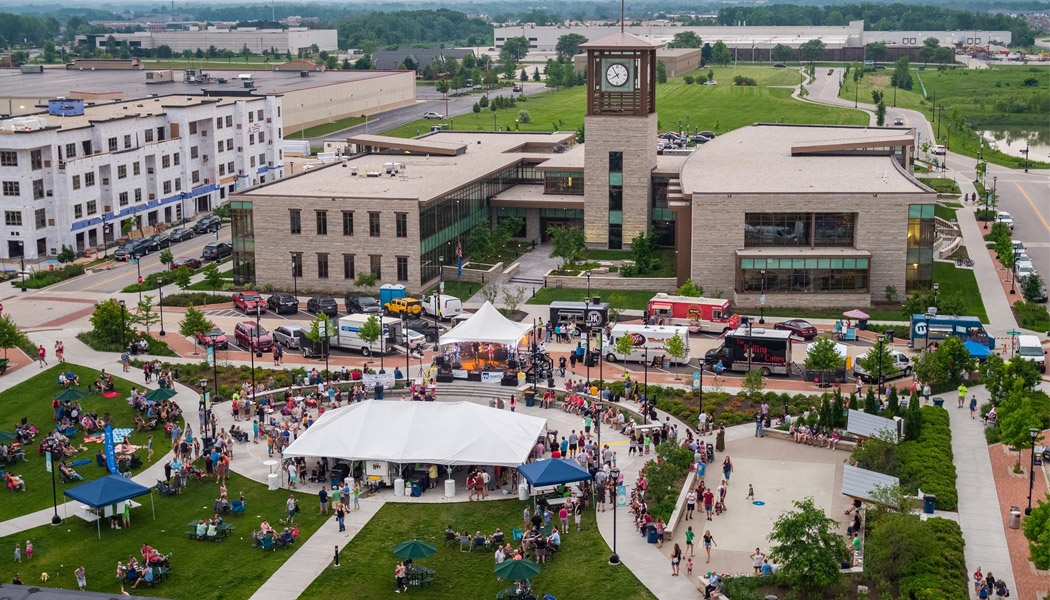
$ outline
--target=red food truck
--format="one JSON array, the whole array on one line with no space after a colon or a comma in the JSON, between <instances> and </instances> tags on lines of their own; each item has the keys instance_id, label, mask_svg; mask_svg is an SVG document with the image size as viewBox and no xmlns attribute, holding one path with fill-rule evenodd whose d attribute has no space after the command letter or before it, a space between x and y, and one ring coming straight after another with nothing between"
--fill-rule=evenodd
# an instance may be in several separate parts
<instances>
[{"instance_id":1,"label":"red food truck","mask_svg":"<svg viewBox=\"0 0 1050 600\"><path fill-rule=\"evenodd\" d=\"M737 328L740 323L740 316L733 313L728 300L716 298L693 297L670 295L658 292L649 302L647 315L652 319L663 319L662 325L686 325L691 333L708 332L723 333Z\"/></svg>"}]
</instances>

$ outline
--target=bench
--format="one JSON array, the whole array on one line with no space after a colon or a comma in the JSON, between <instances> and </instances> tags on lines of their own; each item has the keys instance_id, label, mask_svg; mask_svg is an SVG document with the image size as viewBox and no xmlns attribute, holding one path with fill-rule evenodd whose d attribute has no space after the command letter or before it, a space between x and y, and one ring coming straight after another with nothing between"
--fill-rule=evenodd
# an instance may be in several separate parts
<instances>
[{"instance_id":1,"label":"bench","mask_svg":"<svg viewBox=\"0 0 1050 600\"><path fill-rule=\"evenodd\" d=\"M764 428L764 434L769 437L774 437L794 442L792 435L789 431L772 428ZM851 452L856 446L856 442L840 439L836 445L836 450L842 450Z\"/></svg>"},{"instance_id":2,"label":"bench","mask_svg":"<svg viewBox=\"0 0 1050 600\"><path fill-rule=\"evenodd\" d=\"M697 589L703 594L705 591L706 587L709 583L709 579L701 575L698 578L698 582ZM715 600L729 600L729 598L722 593L715 591L711 592L711 598Z\"/></svg>"},{"instance_id":3,"label":"bench","mask_svg":"<svg viewBox=\"0 0 1050 600\"><path fill-rule=\"evenodd\" d=\"M7 369L9 365L9 359L4 358L6 359L0 359L0 375L2 375Z\"/></svg>"}]
</instances>

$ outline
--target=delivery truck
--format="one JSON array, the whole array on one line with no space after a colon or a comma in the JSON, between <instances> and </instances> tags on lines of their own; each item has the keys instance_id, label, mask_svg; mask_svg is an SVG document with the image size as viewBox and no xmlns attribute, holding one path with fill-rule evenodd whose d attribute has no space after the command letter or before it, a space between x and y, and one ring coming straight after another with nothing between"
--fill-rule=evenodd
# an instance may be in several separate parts
<instances>
[{"instance_id":1,"label":"delivery truck","mask_svg":"<svg viewBox=\"0 0 1050 600\"><path fill-rule=\"evenodd\" d=\"M650 318L658 320L661 325L687 325L690 333L710 332L721 333L735 329L740 325L740 316L733 313L728 300L717 298L691 297L658 293L648 303L647 311Z\"/></svg>"},{"instance_id":2,"label":"delivery truck","mask_svg":"<svg viewBox=\"0 0 1050 600\"><path fill-rule=\"evenodd\" d=\"M660 356L675 364L682 364L688 361L689 351L689 338L687 328L680 326L666 326L627 324L618 324L612 327L609 337L603 339L603 348L606 354L606 360L610 362L625 361L639 362L650 361ZM678 335L684 344L685 356L680 359L671 356L667 351L667 341ZM617 352L616 348L619 339L627 335L632 341L632 351L627 354Z\"/></svg>"},{"instance_id":3,"label":"delivery truck","mask_svg":"<svg viewBox=\"0 0 1050 600\"><path fill-rule=\"evenodd\" d=\"M774 374L789 375L791 371L792 357L792 332L785 330L742 327L725 333L723 340L723 345L707 352L705 356L705 361L708 368L715 369L719 361L725 370L746 372L750 370L760 370L763 376Z\"/></svg>"},{"instance_id":4,"label":"delivery truck","mask_svg":"<svg viewBox=\"0 0 1050 600\"><path fill-rule=\"evenodd\" d=\"M353 314L340 318L336 321L337 329L334 336L330 338L330 346L336 348L359 352L365 356L380 353L384 354L390 351L394 344L402 340L401 323L399 319L388 317L381 317L377 315ZM379 319L382 325L382 334L379 339L370 343L360 338L360 328L371 318Z\"/></svg>"},{"instance_id":5,"label":"delivery truck","mask_svg":"<svg viewBox=\"0 0 1050 600\"><path fill-rule=\"evenodd\" d=\"M454 296L441 294L434 294L423 297L422 302L423 310L426 315L431 316L437 315L441 319L451 319L462 314L462 303L460 299Z\"/></svg>"}]
</instances>

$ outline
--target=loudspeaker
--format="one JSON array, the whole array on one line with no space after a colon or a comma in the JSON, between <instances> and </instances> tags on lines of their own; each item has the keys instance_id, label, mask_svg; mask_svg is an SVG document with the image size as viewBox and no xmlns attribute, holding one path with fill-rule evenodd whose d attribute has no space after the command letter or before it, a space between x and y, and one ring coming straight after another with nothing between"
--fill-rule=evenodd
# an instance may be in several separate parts
<instances>
[{"instance_id":1,"label":"loudspeaker","mask_svg":"<svg viewBox=\"0 0 1050 600\"><path fill-rule=\"evenodd\" d=\"M501 380L501 386L516 387L518 383L518 378L514 375L505 375Z\"/></svg>"},{"instance_id":2,"label":"loudspeaker","mask_svg":"<svg viewBox=\"0 0 1050 600\"><path fill-rule=\"evenodd\" d=\"M507 369L510 370L517 370L518 368L518 363L517 359L508 359L507 364Z\"/></svg>"},{"instance_id":3,"label":"loudspeaker","mask_svg":"<svg viewBox=\"0 0 1050 600\"><path fill-rule=\"evenodd\" d=\"M436 356L434 359L434 364L439 367L443 366L445 364L445 360L444 356Z\"/></svg>"}]
</instances>

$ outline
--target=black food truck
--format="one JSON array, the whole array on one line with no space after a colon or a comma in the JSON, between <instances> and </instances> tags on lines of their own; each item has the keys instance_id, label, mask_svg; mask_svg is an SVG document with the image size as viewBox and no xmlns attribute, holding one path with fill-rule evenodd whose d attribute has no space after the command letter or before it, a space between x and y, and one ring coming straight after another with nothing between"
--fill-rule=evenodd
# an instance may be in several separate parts
<instances>
[{"instance_id":1,"label":"black food truck","mask_svg":"<svg viewBox=\"0 0 1050 600\"><path fill-rule=\"evenodd\" d=\"M748 372L757 368L764 375L777 374L790 375L792 360L792 331L761 328L749 328L743 324L739 328L726 332L723 345L706 353L705 362L708 369L715 370L717 363L721 362L725 370Z\"/></svg>"}]
</instances>

